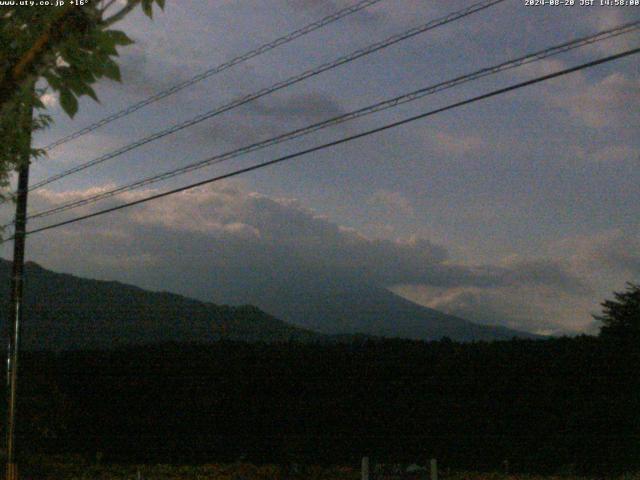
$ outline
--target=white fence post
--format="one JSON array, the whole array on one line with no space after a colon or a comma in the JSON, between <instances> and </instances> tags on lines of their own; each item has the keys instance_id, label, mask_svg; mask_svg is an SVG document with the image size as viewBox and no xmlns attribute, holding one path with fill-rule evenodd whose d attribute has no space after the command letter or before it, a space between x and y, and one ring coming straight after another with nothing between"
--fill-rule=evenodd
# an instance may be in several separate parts
<instances>
[{"instance_id":1,"label":"white fence post","mask_svg":"<svg viewBox=\"0 0 640 480\"><path fill-rule=\"evenodd\" d=\"M438 480L437 461L434 457L430 461L430 480Z\"/></svg>"},{"instance_id":2,"label":"white fence post","mask_svg":"<svg viewBox=\"0 0 640 480\"><path fill-rule=\"evenodd\" d=\"M369 457L363 457L362 459L361 474L361 480L370 480L370 470Z\"/></svg>"}]
</instances>

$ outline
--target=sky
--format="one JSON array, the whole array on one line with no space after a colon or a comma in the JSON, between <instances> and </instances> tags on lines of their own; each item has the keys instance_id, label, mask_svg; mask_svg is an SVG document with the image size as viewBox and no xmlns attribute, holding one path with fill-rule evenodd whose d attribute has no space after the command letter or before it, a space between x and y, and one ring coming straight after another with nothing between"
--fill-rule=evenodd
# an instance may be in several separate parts
<instances>
[{"instance_id":1,"label":"sky","mask_svg":"<svg viewBox=\"0 0 640 480\"><path fill-rule=\"evenodd\" d=\"M411 301L477 322L548 334L596 333L599 303L630 281L640 282L640 84L638 56L632 56L447 112L382 133L150 203L30 236L27 243L28 258L50 269L93 278L126 282L150 289L170 291L222 303L250 303L252 293L273 281L285 286L311 276L342 282L365 282L385 287ZM38 211L239 147L488 66L629 21L640 19L640 7L526 6L524 0L509 0L486 10L427 32L167 137L30 193L30 211ZM60 109L55 93L43 98L56 123L35 136L34 145L42 146L139 100L351 4L347 0L189 1L168 0L151 21L138 11L119 24L136 42L121 49L122 84L104 79L95 86L101 103L83 98L78 115L70 120ZM33 183L174 124L383 39L474 3L470 1L384 0L378 4L206 80L52 151L32 166ZM89 206L29 223L35 228L287 154L515 83L640 45L640 34L632 33L493 76L392 109ZM12 216L6 205L0 212L5 222ZM11 247L4 243L1 255L10 259Z\"/></svg>"}]
</instances>

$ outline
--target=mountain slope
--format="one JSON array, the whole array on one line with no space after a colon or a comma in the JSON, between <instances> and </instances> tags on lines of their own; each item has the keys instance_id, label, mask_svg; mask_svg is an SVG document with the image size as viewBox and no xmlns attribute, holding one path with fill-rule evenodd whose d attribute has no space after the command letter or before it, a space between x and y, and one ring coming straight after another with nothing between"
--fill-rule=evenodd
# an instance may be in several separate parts
<instances>
[{"instance_id":1,"label":"mountain slope","mask_svg":"<svg viewBox=\"0 0 640 480\"><path fill-rule=\"evenodd\" d=\"M379 336L408 338L422 340L438 340L445 336L457 341L490 340L511 339L512 337L531 338L541 338L533 334L496 326L481 325L413 303L383 288L360 284L346 286L325 284L312 286L305 284L304 288L296 289L290 286L280 291L270 291L269 295L250 297L249 301L286 322L328 334L347 334L360 333Z\"/></svg>"},{"instance_id":2,"label":"mountain slope","mask_svg":"<svg viewBox=\"0 0 640 480\"><path fill-rule=\"evenodd\" d=\"M356 281L347 286L337 284L326 278L284 283L272 281L262 289L248 289L236 302L254 304L235 307L213 304L166 292L153 292L117 282L97 281L49 271L33 263L26 263L25 318L23 329L23 347L30 349L55 349L116 347L131 344L171 342L208 342L223 338L248 341L273 341L286 340L338 342L353 339L353 334L426 340L438 340L445 336L458 341L509 339L513 337L538 338L531 334L499 327L481 325L410 302L382 288L361 284ZM6 306L9 290L8 285L10 262L0 259L0 277L5 279L4 287L0 289L0 302ZM5 306L0 314L5 329L7 310Z\"/></svg>"},{"instance_id":3,"label":"mountain slope","mask_svg":"<svg viewBox=\"0 0 640 480\"><path fill-rule=\"evenodd\" d=\"M92 280L52 272L32 263L27 263L25 271L25 320L23 324L23 346L28 349L58 349L121 346L131 344L165 342L205 342L223 338L249 341L310 340L320 337L316 333L289 325L252 306L222 306L190 299L179 295L163 292L152 292L121 283ZM0 259L0 278L5 279L0 290L0 300L3 306L7 305L10 262ZM7 307L1 311L2 325L6 329Z\"/></svg>"}]
</instances>

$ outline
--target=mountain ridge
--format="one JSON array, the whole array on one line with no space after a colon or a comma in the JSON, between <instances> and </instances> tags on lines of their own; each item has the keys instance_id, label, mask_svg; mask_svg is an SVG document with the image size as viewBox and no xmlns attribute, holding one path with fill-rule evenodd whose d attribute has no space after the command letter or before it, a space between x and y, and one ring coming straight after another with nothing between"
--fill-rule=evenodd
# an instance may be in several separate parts
<instances>
[{"instance_id":1,"label":"mountain ridge","mask_svg":"<svg viewBox=\"0 0 640 480\"><path fill-rule=\"evenodd\" d=\"M211 342L224 339L261 342L288 341L339 342L372 337L397 337L418 340L438 340L445 336L458 341L499 340L515 337L540 338L535 335L503 328L480 325L418 305L402 298L383 288L361 285L344 288L322 286L309 290L282 289L284 291L269 290L263 299L250 297L248 303L238 306L220 305L165 291L149 291L137 286L115 281L89 279L65 273L53 272L33 262L26 262L25 267L25 320L23 324L23 346L28 349L46 349L57 350L118 347L142 344L170 342ZM6 279L6 287L0 293L0 300L6 305L9 291L8 282L11 262L0 258L0 275ZM6 331L6 307L2 312L2 323Z\"/></svg>"},{"instance_id":2,"label":"mountain ridge","mask_svg":"<svg viewBox=\"0 0 640 480\"><path fill-rule=\"evenodd\" d=\"M45 349L60 350L82 348L116 347L136 344L169 342L208 342L222 339L256 341L284 341L293 340L308 341L319 337L317 333L287 324L250 305L232 306L203 302L170 292L153 292L122 282L87 279L69 274L50 271L33 262L26 262L25 267L25 320L23 324L23 346L28 349ZM10 261L0 260L0 275L7 279L8 286ZM0 293L0 302L7 303L9 288L4 288ZM6 328L6 307L2 313L2 324ZM129 318L137 318L134 323Z\"/></svg>"},{"instance_id":3,"label":"mountain ridge","mask_svg":"<svg viewBox=\"0 0 640 480\"><path fill-rule=\"evenodd\" d=\"M430 341L447 337L459 341L475 341L508 340L514 337L535 339L543 337L532 333L510 329L502 326L481 325L462 318L420 305L404 298L386 289L373 285L354 282L349 285L332 285L328 287L304 283L299 290L289 286L278 291L272 291L269 296L250 298L251 303L286 322L327 334L362 334Z\"/></svg>"}]
</instances>

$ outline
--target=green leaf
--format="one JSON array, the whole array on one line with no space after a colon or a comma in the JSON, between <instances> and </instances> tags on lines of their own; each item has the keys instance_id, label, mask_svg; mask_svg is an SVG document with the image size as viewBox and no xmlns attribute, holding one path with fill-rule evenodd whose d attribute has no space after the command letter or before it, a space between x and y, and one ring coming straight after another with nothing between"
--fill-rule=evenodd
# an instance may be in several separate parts
<instances>
[{"instance_id":1,"label":"green leaf","mask_svg":"<svg viewBox=\"0 0 640 480\"><path fill-rule=\"evenodd\" d=\"M65 87L67 87L79 94L83 93L86 84L78 74L77 69L68 67L61 67L57 70L60 72L60 76L63 80Z\"/></svg>"},{"instance_id":2,"label":"green leaf","mask_svg":"<svg viewBox=\"0 0 640 480\"><path fill-rule=\"evenodd\" d=\"M105 34L101 35L98 39L97 45L100 50L108 55L112 55L117 56L118 54L116 48L116 44L114 40L105 31Z\"/></svg>"},{"instance_id":3,"label":"green leaf","mask_svg":"<svg viewBox=\"0 0 640 480\"><path fill-rule=\"evenodd\" d=\"M161 9L164 10L165 4L165 0L156 0L156 2Z\"/></svg>"},{"instance_id":4,"label":"green leaf","mask_svg":"<svg viewBox=\"0 0 640 480\"><path fill-rule=\"evenodd\" d=\"M142 9L145 14L150 18L153 18L153 10L152 8L153 0L142 0Z\"/></svg>"},{"instance_id":5,"label":"green leaf","mask_svg":"<svg viewBox=\"0 0 640 480\"><path fill-rule=\"evenodd\" d=\"M130 45L134 43L123 31L115 30L109 30L104 32L104 35L101 37L106 37L110 40L116 45L120 45L125 46Z\"/></svg>"},{"instance_id":6,"label":"green leaf","mask_svg":"<svg viewBox=\"0 0 640 480\"><path fill-rule=\"evenodd\" d=\"M76 38L71 38L59 47L59 52L62 57L67 63L72 64L78 63L82 62L83 56L80 46Z\"/></svg>"},{"instance_id":7,"label":"green leaf","mask_svg":"<svg viewBox=\"0 0 640 480\"><path fill-rule=\"evenodd\" d=\"M70 89L64 89L60 91L60 103L65 112L72 118L74 117L78 110L78 102L76 98L73 94Z\"/></svg>"},{"instance_id":8,"label":"green leaf","mask_svg":"<svg viewBox=\"0 0 640 480\"><path fill-rule=\"evenodd\" d=\"M61 88L62 84L61 79L53 72L55 71L44 71L43 75L47 82L53 89L58 90Z\"/></svg>"},{"instance_id":9,"label":"green leaf","mask_svg":"<svg viewBox=\"0 0 640 480\"><path fill-rule=\"evenodd\" d=\"M90 97L95 101L99 103L101 103L100 102L94 90L89 84L83 83L82 85L81 92L80 94L89 96Z\"/></svg>"},{"instance_id":10,"label":"green leaf","mask_svg":"<svg viewBox=\"0 0 640 480\"><path fill-rule=\"evenodd\" d=\"M99 101L92 87L82 79L82 76L78 74L78 69L72 68L65 68L61 75L65 82L65 87L69 88L76 96L87 95L97 101Z\"/></svg>"},{"instance_id":11,"label":"green leaf","mask_svg":"<svg viewBox=\"0 0 640 480\"><path fill-rule=\"evenodd\" d=\"M96 81L96 77L92 71L86 68L82 68L84 69L78 69L77 75L86 83L90 84L95 82Z\"/></svg>"},{"instance_id":12,"label":"green leaf","mask_svg":"<svg viewBox=\"0 0 640 480\"><path fill-rule=\"evenodd\" d=\"M104 63L103 67L104 67L103 73L105 77L120 82L121 80L121 74L119 66L113 61L109 60L109 61Z\"/></svg>"}]
</instances>

